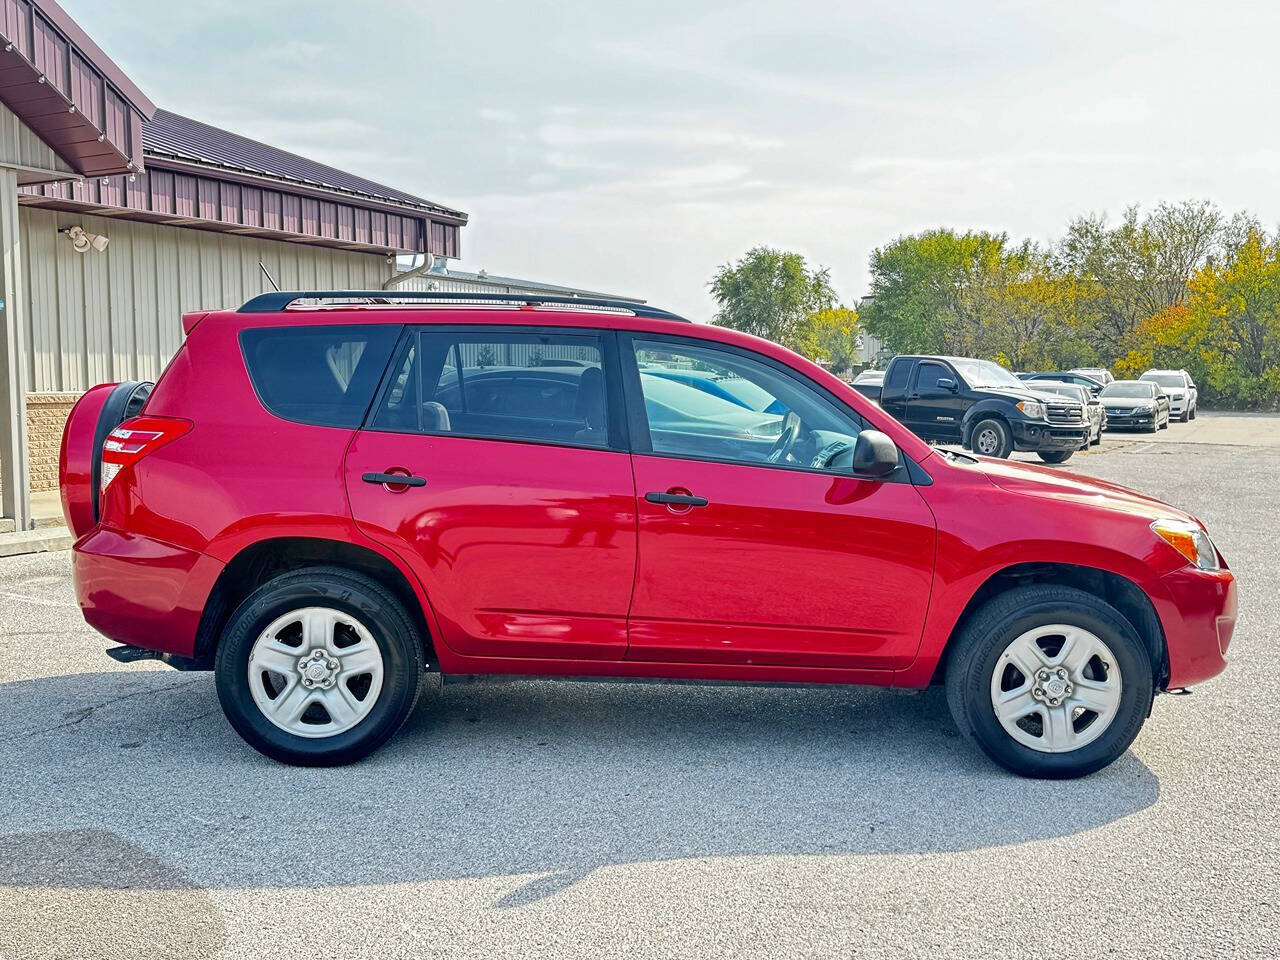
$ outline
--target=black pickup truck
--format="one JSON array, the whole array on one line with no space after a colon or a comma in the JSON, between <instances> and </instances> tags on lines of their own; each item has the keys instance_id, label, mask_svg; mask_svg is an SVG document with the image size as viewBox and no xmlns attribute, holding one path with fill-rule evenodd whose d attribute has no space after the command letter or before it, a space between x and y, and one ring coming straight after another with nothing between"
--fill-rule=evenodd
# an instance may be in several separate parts
<instances>
[{"instance_id":1,"label":"black pickup truck","mask_svg":"<svg viewBox=\"0 0 1280 960\"><path fill-rule=\"evenodd\" d=\"M855 388L878 403L889 413L926 441L958 444L984 456L1007 457L1014 450L1036 452L1045 463L1060 464L1089 443L1090 423L1083 405L1073 400L1036 390L996 363L976 359L936 356L897 356L890 362L882 386L855 383Z\"/></svg>"}]
</instances>

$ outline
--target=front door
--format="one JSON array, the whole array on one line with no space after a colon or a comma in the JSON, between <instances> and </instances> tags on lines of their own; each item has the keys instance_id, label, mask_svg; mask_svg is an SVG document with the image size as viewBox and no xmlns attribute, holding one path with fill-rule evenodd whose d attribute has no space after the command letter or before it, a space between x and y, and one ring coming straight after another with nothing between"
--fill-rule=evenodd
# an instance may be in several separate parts
<instances>
[{"instance_id":1,"label":"front door","mask_svg":"<svg viewBox=\"0 0 1280 960\"><path fill-rule=\"evenodd\" d=\"M626 618L634 579L636 547L634 486L623 434L613 335L501 329L429 327L406 336L368 427L358 433L346 456L346 483L355 520L362 530L403 557L423 583L447 646L462 655L487 657L595 660L620 659L626 650Z\"/></svg>"},{"instance_id":2,"label":"front door","mask_svg":"<svg viewBox=\"0 0 1280 960\"><path fill-rule=\"evenodd\" d=\"M933 516L902 468L887 482L859 480L849 473L853 444L863 424L851 409L786 367L749 352L687 340L639 336L624 339L623 359L631 419L639 528L639 562L630 620L629 660L891 669L910 664L918 648L930 592L936 537Z\"/></svg>"},{"instance_id":3,"label":"front door","mask_svg":"<svg viewBox=\"0 0 1280 960\"><path fill-rule=\"evenodd\" d=\"M921 361L916 368L908 395L905 424L920 437L943 442L960 442L962 435L964 402L958 395L959 380L956 373L947 366L935 361ZM955 388L944 388L938 383L950 380Z\"/></svg>"}]
</instances>

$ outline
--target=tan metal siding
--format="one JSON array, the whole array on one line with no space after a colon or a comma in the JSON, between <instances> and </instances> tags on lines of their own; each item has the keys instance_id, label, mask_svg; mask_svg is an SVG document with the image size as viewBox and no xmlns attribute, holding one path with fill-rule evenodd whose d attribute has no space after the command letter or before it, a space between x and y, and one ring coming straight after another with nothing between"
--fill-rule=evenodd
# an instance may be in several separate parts
<instances>
[{"instance_id":1,"label":"tan metal siding","mask_svg":"<svg viewBox=\"0 0 1280 960\"><path fill-rule=\"evenodd\" d=\"M138 222L62 213L23 206L20 210L27 319L27 389L31 392L80 392L99 382L128 379L155 379L181 343L181 313L236 306L270 287L257 265L261 260L282 288L378 288L391 270L385 257ZM58 228L77 224L111 239L106 253L77 254Z\"/></svg>"},{"instance_id":2,"label":"tan metal siding","mask_svg":"<svg viewBox=\"0 0 1280 960\"><path fill-rule=\"evenodd\" d=\"M0 165L6 165L52 171L74 176L72 168L64 161L10 110L0 103Z\"/></svg>"}]
</instances>

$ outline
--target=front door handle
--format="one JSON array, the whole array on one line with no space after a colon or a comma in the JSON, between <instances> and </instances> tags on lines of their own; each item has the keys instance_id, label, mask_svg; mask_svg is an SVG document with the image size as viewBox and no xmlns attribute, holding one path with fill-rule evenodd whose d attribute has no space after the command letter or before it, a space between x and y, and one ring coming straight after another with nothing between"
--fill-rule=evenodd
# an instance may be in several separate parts
<instances>
[{"instance_id":1,"label":"front door handle","mask_svg":"<svg viewBox=\"0 0 1280 960\"><path fill-rule=\"evenodd\" d=\"M649 492L644 495L647 502L671 506L699 507L708 505L708 500L703 497L691 495L666 492Z\"/></svg>"},{"instance_id":2,"label":"front door handle","mask_svg":"<svg viewBox=\"0 0 1280 960\"><path fill-rule=\"evenodd\" d=\"M397 473L389 473L367 472L362 475L362 480L368 483L377 484L398 485L408 487L421 487L426 485L426 479L422 477Z\"/></svg>"}]
</instances>

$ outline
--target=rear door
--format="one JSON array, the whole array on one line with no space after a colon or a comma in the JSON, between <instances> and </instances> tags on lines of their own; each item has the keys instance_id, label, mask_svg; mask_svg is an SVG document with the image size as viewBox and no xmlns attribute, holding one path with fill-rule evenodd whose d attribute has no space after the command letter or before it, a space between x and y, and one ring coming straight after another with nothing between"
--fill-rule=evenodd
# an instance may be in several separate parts
<instances>
[{"instance_id":1,"label":"rear door","mask_svg":"<svg viewBox=\"0 0 1280 960\"><path fill-rule=\"evenodd\" d=\"M426 327L406 335L366 427L358 433L347 454L345 470L353 515L363 531L399 554L414 569L426 589L446 644L458 653L478 657L620 660L626 650L626 619L634 577L636 548L635 498L617 373L616 338L611 332L469 327Z\"/></svg>"},{"instance_id":2,"label":"rear door","mask_svg":"<svg viewBox=\"0 0 1280 960\"><path fill-rule=\"evenodd\" d=\"M883 669L905 666L915 657L927 608L935 554L935 520L902 467L888 482L861 481L850 474L852 447L864 424L853 411L788 368L753 353L681 338L624 335L622 352L628 395L639 520L639 566L631 614L628 660ZM719 379L745 378L771 399L756 412L705 401L707 395L658 374L662 370L696 370Z\"/></svg>"}]
</instances>

